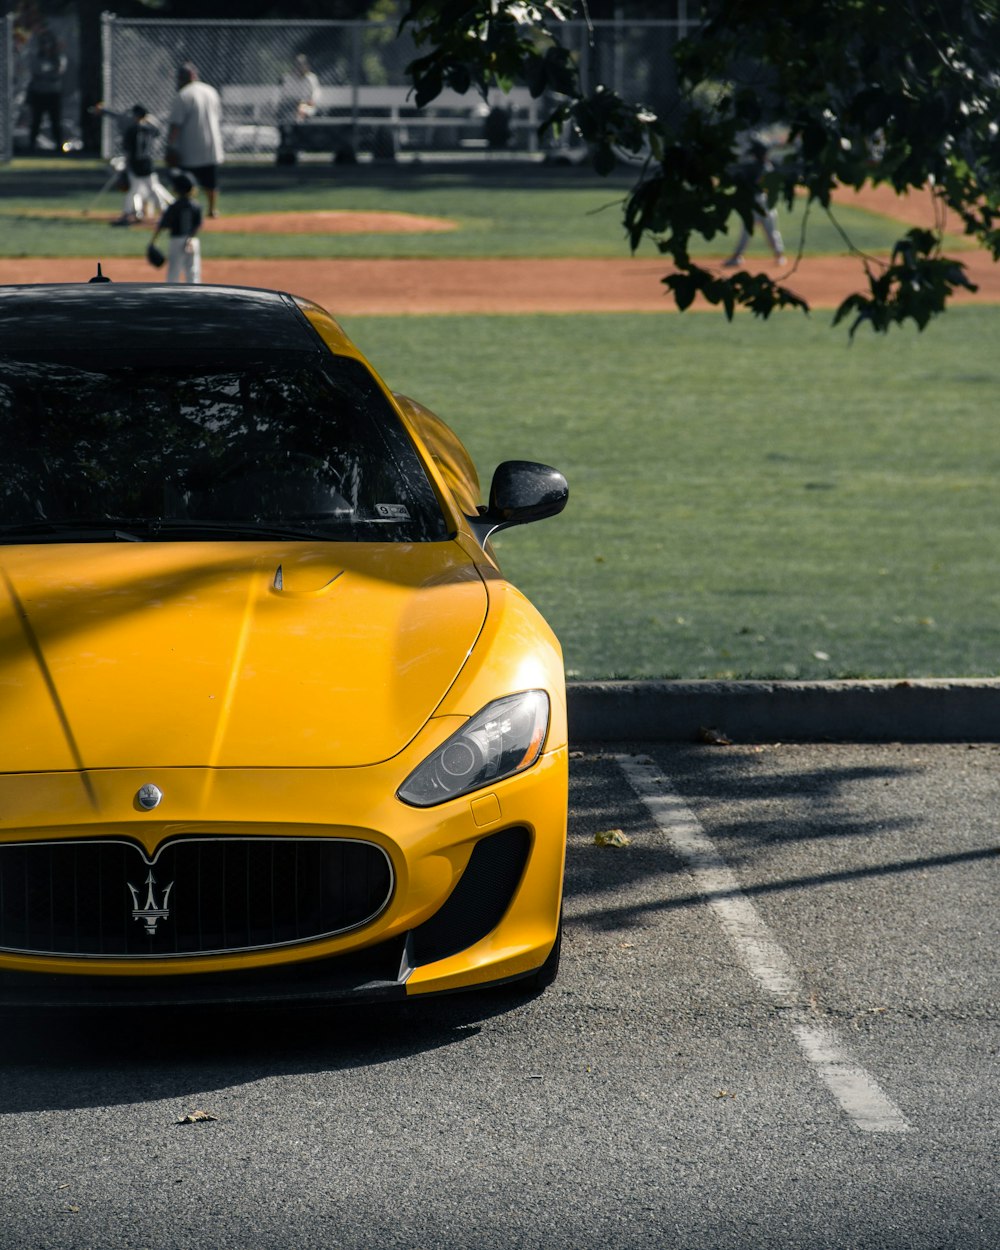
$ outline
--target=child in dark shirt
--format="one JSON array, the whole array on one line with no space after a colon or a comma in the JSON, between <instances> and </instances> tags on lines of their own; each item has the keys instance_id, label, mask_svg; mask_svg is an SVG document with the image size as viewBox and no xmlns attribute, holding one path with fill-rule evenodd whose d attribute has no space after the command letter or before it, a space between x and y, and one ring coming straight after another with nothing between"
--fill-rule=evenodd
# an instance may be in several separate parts
<instances>
[{"instance_id":1,"label":"child in dark shirt","mask_svg":"<svg viewBox=\"0 0 1000 1250\"><path fill-rule=\"evenodd\" d=\"M197 235L202 223L202 208L193 200L194 182L187 173L181 172L173 178L173 186L178 198L163 213L152 240L154 246L161 231L167 230L170 237L166 281L176 283L185 280L190 284L198 284L201 280L201 266L200 243Z\"/></svg>"},{"instance_id":2,"label":"child in dark shirt","mask_svg":"<svg viewBox=\"0 0 1000 1250\"><path fill-rule=\"evenodd\" d=\"M173 196L164 188L155 171L154 161L155 147L160 133L158 125L143 105L137 104L127 113L106 108L103 104L97 104L90 111L95 114L115 118L122 128L122 146L125 154L128 186L121 216L110 223L114 226L127 226L142 220L148 207L161 214L173 200Z\"/></svg>"}]
</instances>

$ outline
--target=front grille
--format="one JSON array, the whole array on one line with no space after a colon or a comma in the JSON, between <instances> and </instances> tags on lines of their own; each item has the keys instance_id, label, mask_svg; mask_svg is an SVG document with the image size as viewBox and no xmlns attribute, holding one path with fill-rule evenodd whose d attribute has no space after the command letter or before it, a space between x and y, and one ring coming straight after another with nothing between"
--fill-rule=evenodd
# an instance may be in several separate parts
<instances>
[{"instance_id":1,"label":"front grille","mask_svg":"<svg viewBox=\"0 0 1000 1250\"><path fill-rule=\"evenodd\" d=\"M344 839L245 837L183 837L167 843L151 862L135 843L110 839L0 845L0 950L28 954L135 959L214 954L292 945L332 936L363 925L383 911L392 895L393 873L387 854L375 844Z\"/></svg>"}]
</instances>

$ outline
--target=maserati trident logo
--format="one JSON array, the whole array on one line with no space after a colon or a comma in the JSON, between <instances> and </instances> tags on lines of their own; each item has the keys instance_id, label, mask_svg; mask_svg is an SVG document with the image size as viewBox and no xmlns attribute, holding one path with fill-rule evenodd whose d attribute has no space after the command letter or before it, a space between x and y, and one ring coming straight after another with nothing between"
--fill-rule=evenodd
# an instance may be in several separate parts
<instances>
[{"instance_id":1,"label":"maserati trident logo","mask_svg":"<svg viewBox=\"0 0 1000 1250\"><path fill-rule=\"evenodd\" d=\"M136 795L136 802L142 810L149 811L157 807L160 803L163 797L162 791L156 785L151 783L146 783L138 791Z\"/></svg>"},{"instance_id":2,"label":"maserati trident logo","mask_svg":"<svg viewBox=\"0 0 1000 1250\"><path fill-rule=\"evenodd\" d=\"M140 906L138 889L130 883L127 883L133 899L132 919L141 920L145 923L147 936L155 936L158 921L169 919L170 912L167 904L174 882L166 886L158 904L155 895L156 880L151 870L146 877L147 894L144 906Z\"/></svg>"}]
</instances>

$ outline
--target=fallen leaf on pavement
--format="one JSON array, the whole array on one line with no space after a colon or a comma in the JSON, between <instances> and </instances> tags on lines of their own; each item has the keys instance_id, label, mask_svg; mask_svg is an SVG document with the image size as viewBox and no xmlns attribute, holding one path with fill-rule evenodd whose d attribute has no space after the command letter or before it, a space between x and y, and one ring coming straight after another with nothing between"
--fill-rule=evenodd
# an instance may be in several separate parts
<instances>
[{"instance_id":1,"label":"fallen leaf on pavement","mask_svg":"<svg viewBox=\"0 0 1000 1250\"><path fill-rule=\"evenodd\" d=\"M216 1121L217 1117L206 1111L202 1110L196 1110L178 1118L177 1124L189 1124Z\"/></svg>"},{"instance_id":2,"label":"fallen leaf on pavement","mask_svg":"<svg viewBox=\"0 0 1000 1250\"><path fill-rule=\"evenodd\" d=\"M620 829L613 829L599 832L594 836L594 843L599 846L618 847L624 847L631 844L631 839Z\"/></svg>"}]
</instances>

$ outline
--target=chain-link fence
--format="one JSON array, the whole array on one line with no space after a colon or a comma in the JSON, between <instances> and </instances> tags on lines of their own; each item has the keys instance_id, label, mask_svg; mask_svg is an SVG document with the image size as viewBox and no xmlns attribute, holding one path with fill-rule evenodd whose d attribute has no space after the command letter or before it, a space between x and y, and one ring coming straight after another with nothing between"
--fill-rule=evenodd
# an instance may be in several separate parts
<instances>
[{"instance_id":1,"label":"chain-link fence","mask_svg":"<svg viewBox=\"0 0 1000 1250\"><path fill-rule=\"evenodd\" d=\"M102 33L104 99L113 108L125 110L138 101L162 120L169 114L179 63L193 61L203 79L219 89L223 102L224 142L228 154L279 153L290 144L288 125L297 98L296 59L304 56L321 83L317 113L308 126L296 127L293 147L392 155L401 149L428 150L484 146L537 150L537 125L547 110L521 87L506 98L496 93L484 102L474 93L445 93L422 111L414 108L405 67L419 54L411 38L389 23L334 21L254 21L125 19L105 14ZM656 21L570 22L561 28L561 37L573 51L587 89L602 82L655 108L668 107L673 89L670 52L675 42L697 25L696 0L670 0L670 17ZM117 141L112 122L104 122L102 154L110 157Z\"/></svg>"},{"instance_id":2,"label":"chain-link fence","mask_svg":"<svg viewBox=\"0 0 1000 1250\"><path fill-rule=\"evenodd\" d=\"M418 54L411 38L389 23L333 21L264 21L132 19L106 14L101 18L102 96L110 108L125 110L139 102L164 122L174 99L177 65L190 60L222 94L225 144L228 154L280 153L295 95L295 61L304 55L320 83L319 107L311 126L298 128L296 146L393 154L407 148L418 150L494 147L535 151L538 147L537 125L550 101L531 101L524 87L505 97L496 92L485 102L474 93L445 93L423 111L413 107L406 67ZM673 93L671 50L678 39L694 30L699 20L697 0L663 0L664 17L653 21L569 22L559 29L562 40L572 50L586 90L602 83L661 112L669 109ZM26 49L19 47L12 14L0 19L0 160L7 160L22 147L17 137L26 127ZM79 101L74 60L78 31L58 31L71 62L63 114L68 135L76 136ZM102 124L101 154L108 159L119 147L115 122L106 118Z\"/></svg>"},{"instance_id":3,"label":"chain-link fence","mask_svg":"<svg viewBox=\"0 0 1000 1250\"><path fill-rule=\"evenodd\" d=\"M599 83L610 87L627 99L644 103L655 109L662 109L669 104L675 88L673 73L672 51L675 44L695 27L696 22L688 18L685 3L678 4L680 15L671 20L596 22L589 26L581 22L568 23L562 40L573 52L585 90L592 91Z\"/></svg>"},{"instance_id":4,"label":"chain-link fence","mask_svg":"<svg viewBox=\"0 0 1000 1250\"><path fill-rule=\"evenodd\" d=\"M11 160L13 148L13 62L14 48L13 39L14 21L13 14L7 13L0 20L0 161L5 162Z\"/></svg>"},{"instance_id":5,"label":"chain-link fence","mask_svg":"<svg viewBox=\"0 0 1000 1250\"><path fill-rule=\"evenodd\" d=\"M0 161L8 161L15 155L32 150L44 155L63 154L80 150L79 27L76 14L70 11L48 18L43 17L36 8L0 16ZM34 53L43 32L53 35L60 57L59 86L51 107L40 108L37 95L32 107L31 85Z\"/></svg>"}]
</instances>

